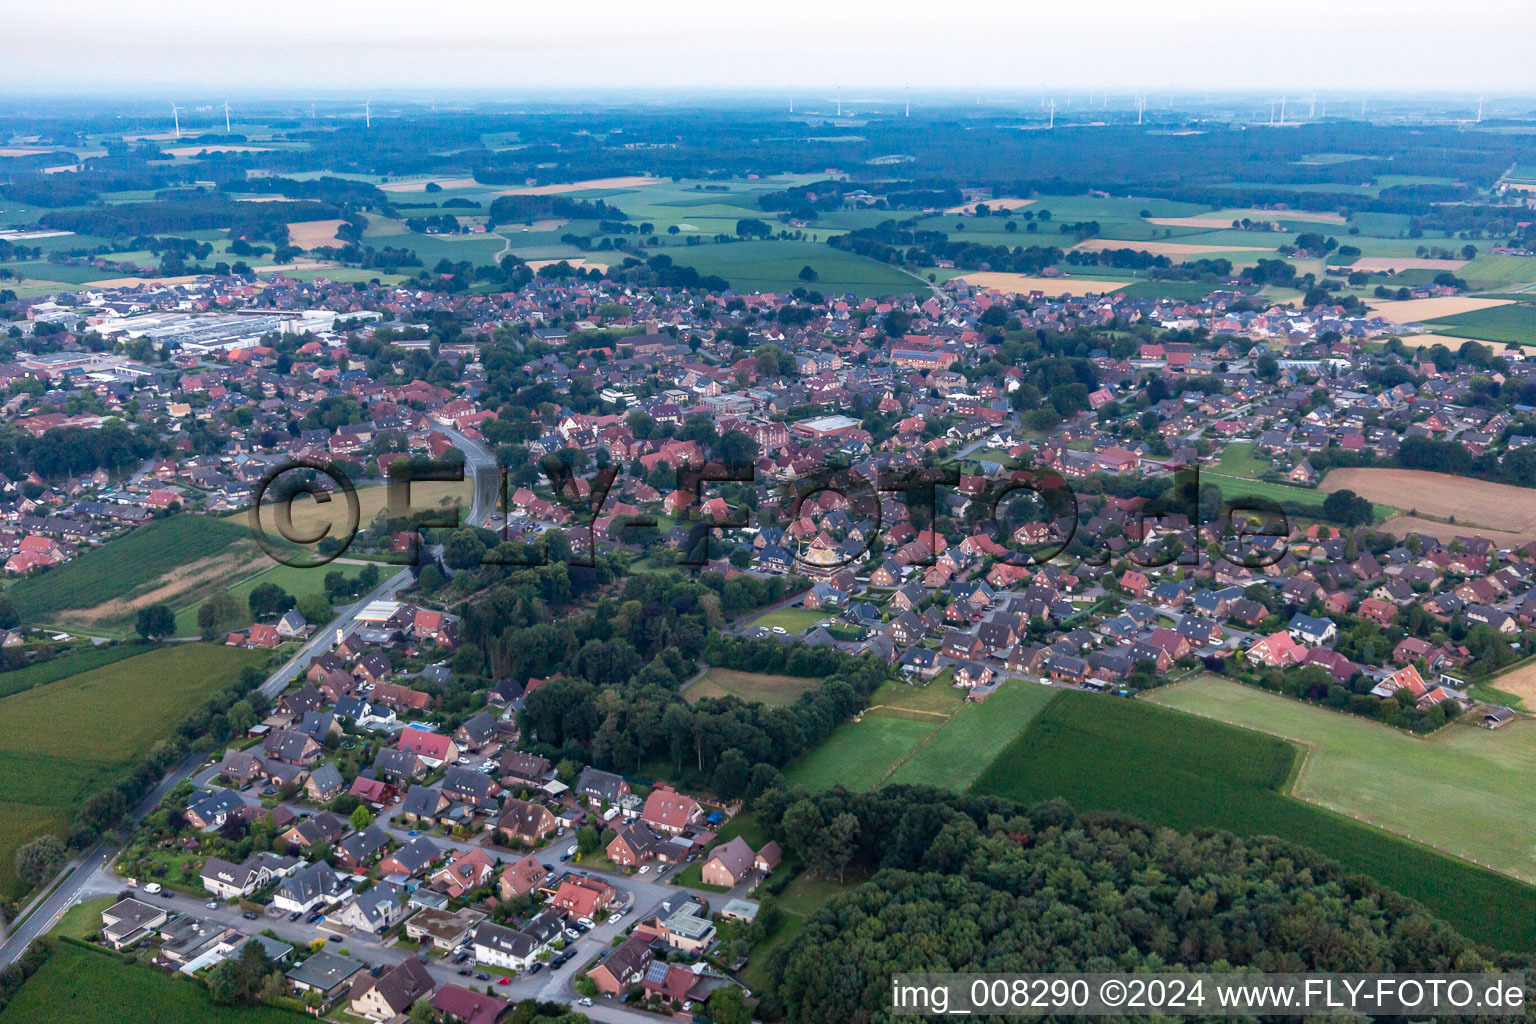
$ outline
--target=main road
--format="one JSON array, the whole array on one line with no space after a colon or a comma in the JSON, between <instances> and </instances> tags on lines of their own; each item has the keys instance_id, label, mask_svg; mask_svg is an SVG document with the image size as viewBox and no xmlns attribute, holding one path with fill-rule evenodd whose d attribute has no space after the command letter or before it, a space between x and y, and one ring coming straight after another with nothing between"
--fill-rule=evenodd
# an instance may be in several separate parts
<instances>
[{"instance_id":1,"label":"main road","mask_svg":"<svg viewBox=\"0 0 1536 1024\"><path fill-rule=\"evenodd\" d=\"M121 887L107 868L121 850L99 843L81 854L67 878L0 943L0 968L15 961L35 938L51 929L66 910L84 896L115 892ZM270 699L277 697L299 676L313 658L331 647L338 635L349 636L360 627L354 615L370 602L392 599L412 581L412 574L405 568L385 580L358 601L342 609L335 619L314 635L298 652L271 674L258 689ZM467 523L476 526L483 526L497 506L500 474L490 451L455 429L436 426L465 455L466 465L474 480L474 497ZM172 772L133 811L124 826L131 829L143 815L153 809L172 789L191 776L204 759L194 755Z\"/></svg>"}]
</instances>

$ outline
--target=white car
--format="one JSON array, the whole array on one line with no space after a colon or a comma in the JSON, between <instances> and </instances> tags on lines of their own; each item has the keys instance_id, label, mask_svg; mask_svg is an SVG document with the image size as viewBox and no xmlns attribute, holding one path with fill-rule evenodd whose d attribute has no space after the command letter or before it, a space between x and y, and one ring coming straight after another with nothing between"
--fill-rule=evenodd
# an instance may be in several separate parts
<instances>
[{"instance_id":1,"label":"white car","mask_svg":"<svg viewBox=\"0 0 1536 1024\"><path fill-rule=\"evenodd\" d=\"M588 1007L594 1005L593 1000L589 997L583 997L579 1002L579 1006Z\"/></svg>"},{"instance_id":2,"label":"white car","mask_svg":"<svg viewBox=\"0 0 1536 1024\"><path fill-rule=\"evenodd\" d=\"M158 894L162 888L160 884L151 882L144 886L144 892L153 895Z\"/></svg>"},{"instance_id":3,"label":"white car","mask_svg":"<svg viewBox=\"0 0 1536 1024\"><path fill-rule=\"evenodd\" d=\"M772 628L772 632L777 635L787 635L788 630L784 627L777 626Z\"/></svg>"},{"instance_id":4,"label":"white car","mask_svg":"<svg viewBox=\"0 0 1536 1024\"><path fill-rule=\"evenodd\" d=\"M650 865L642 865L638 870L637 874L642 875L646 874L650 871L651 867Z\"/></svg>"},{"instance_id":5,"label":"white car","mask_svg":"<svg viewBox=\"0 0 1536 1024\"><path fill-rule=\"evenodd\" d=\"M576 844L572 844L567 848L566 853L567 857L572 857L576 855L578 848Z\"/></svg>"}]
</instances>

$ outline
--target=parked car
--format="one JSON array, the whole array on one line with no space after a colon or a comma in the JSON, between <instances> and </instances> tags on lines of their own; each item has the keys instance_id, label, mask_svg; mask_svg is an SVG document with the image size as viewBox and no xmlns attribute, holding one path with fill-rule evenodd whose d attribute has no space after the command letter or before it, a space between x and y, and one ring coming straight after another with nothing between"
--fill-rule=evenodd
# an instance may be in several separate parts
<instances>
[{"instance_id":1,"label":"parked car","mask_svg":"<svg viewBox=\"0 0 1536 1024\"><path fill-rule=\"evenodd\" d=\"M453 962L457 964L461 964L467 961L470 955L466 953L460 953L454 957Z\"/></svg>"},{"instance_id":2,"label":"parked car","mask_svg":"<svg viewBox=\"0 0 1536 1024\"><path fill-rule=\"evenodd\" d=\"M488 974L481 972L483 973L476 973L475 976L476 979L482 981L486 981L490 980L490 976Z\"/></svg>"},{"instance_id":3,"label":"parked car","mask_svg":"<svg viewBox=\"0 0 1536 1024\"><path fill-rule=\"evenodd\" d=\"M327 941L335 943L339 943L342 941L342 937L338 935L333 934L329 936Z\"/></svg>"},{"instance_id":4,"label":"parked car","mask_svg":"<svg viewBox=\"0 0 1536 1024\"><path fill-rule=\"evenodd\" d=\"M576 844L572 844L565 852L567 857L574 856L577 852L578 848Z\"/></svg>"},{"instance_id":5,"label":"parked car","mask_svg":"<svg viewBox=\"0 0 1536 1024\"><path fill-rule=\"evenodd\" d=\"M242 914L243 918L247 920L256 920L259 916L253 912L246 912Z\"/></svg>"},{"instance_id":6,"label":"parked car","mask_svg":"<svg viewBox=\"0 0 1536 1024\"><path fill-rule=\"evenodd\" d=\"M216 901L210 901L205 904L205 908L212 910L216 910L220 908L220 904Z\"/></svg>"},{"instance_id":7,"label":"parked car","mask_svg":"<svg viewBox=\"0 0 1536 1024\"><path fill-rule=\"evenodd\" d=\"M303 911L295 911L289 914L288 921L293 922L298 921L303 915Z\"/></svg>"},{"instance_id":8,"label":"parked car","mask_svg":"<svg viewBox=\"0 0 1536 1024\"><path fill-rule=\"evenodd\" d=\"M530 976L538 973L543 969L544 964L540 962L536 962L531 965L527 972Z\"/></svg>"},{"instance_id":9,"label":"parked car","mask_svg":"<svg viewBox=\"0 0 1536 1024\"><path fill-rule=\"evenodd\" d=\"M639 868L637 873L641 875L647 874L650 871L651 867L650 865L644 865Z\"/></svg>"},{"instance_id":10,"label":"parked car","mask_svg":"<svg viewBox=\"0 0 1536 1024\"><path fill-rule=\"evenodd\" d=\"M772 632L777 635L787 635L788 630L784 627L777 626L772 628Z\"/></svg>"},{"instance_id":11,"label":"parked car","mask_svg":"<svg viewBox=\"0 0 1536 1024\"><path fill-rule=\"evenodd\" d=\"M503 986L512 984L510 977L503 977L499 979L498 984Z\"/></svg>"},{"instance_id":12,"label":"parked car","mask_svg":"<svg viewBox=\"0 0 1536 1024\"><path fill-rule=\"evenodd\" d=\"M591 997L584 997L579 1001L579 1005L585 1007L595 1005Z\"/></svg>"},{"instance_id":13,"label":"parked car","mask_svg":"<svg viewBox=\"0 0 1536 1024\"><path fill-rule=\"evenodd\" d=\"M160 893L162 891L162 887L160 884L151 882L144 886L143 891L152 895Z\"/></svg>"},{"instance_id":14,"label":"parked car","mask_svg":"<svg viewBox=\"0 0 1536 1024\"><path fill-rule=\"evenodd\" d=\"M175 894L170 890L162 890L160 894L162 898L169 899L173 898Z\"/></svg>"},{"instance_id":15,"label":"parked car","mask_svg":"<svg viewBox=\"0 0 1536 1024\"><path fill-rule=\"evenodd\" d=\"M472 977L474 972L468 968L462 968L456 973L460 976L467 977Z\"/></svg>"}]
</instances>

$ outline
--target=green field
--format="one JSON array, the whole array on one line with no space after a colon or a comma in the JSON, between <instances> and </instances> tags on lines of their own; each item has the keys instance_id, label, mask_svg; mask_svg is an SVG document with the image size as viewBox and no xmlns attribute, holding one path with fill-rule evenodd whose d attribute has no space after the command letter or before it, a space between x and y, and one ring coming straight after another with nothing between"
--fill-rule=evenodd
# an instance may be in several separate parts
<instances>
[{"instance_id":1,"label":"green field","mask_svg":"<svg viewBox=\"0 0 1536 1024\"><path fill-rule=\"evenodd\" d=\"M758 702L774 706L789 705L802 694L821 686L821 677L805 677L744 672L714 666L701 678L689 686L685 693L685 699L691 704L705 698L733 696L747 702Z\"/></svg>"},{"instance_id":2,"label":"green field","mask_svg":"<svg viewBox=\"0 0 1536 1024\"><path fill-rule=\"evenodd\" d=\"M1440 318L1426 322L1426 326L1438 333L1483 340L1525 345L1536 345L1536 305L1524 303L1513 303Z\"/></svg>"},{"instance_id":3,"label":"green field","mask_svg":"<svg viewBox=\"0 0 1536 1024\"><path fill-rule=\"evenodd\" d=\"M983 703L967 703L947 722L929 737L888 779L888 784L922 784L957 790L966 789L991 762L1054 698L1056 689L1015 679L1003 685Z\"/></svg>"},{"instance_id":4,"label":"green field","mask_svg":"<svg viewBox=\"0 0 1536 1024\"><path fill-rule=\"evenodd\" d=\"M926 284L890 266L822 244L805 241L759 240L669 248L665 250L678 264L692 266L702 274L723 276L736 291L786 292L800 286L830 294L851 293L863 298L903 294L928 295ZM797 277L804 266L812 266L819 278L809 285Z\"/></svg>"},{"instance_id":5,"label":"green field","mask_svg":"<svg viewBox=\"0 0 1536 1024\"><path fill-rule=\"evenodd\" d=\"M819 622L835 619L837 612L829 610L806 609L798 607L784 607L776 610L751 621L750 625L767 628L782 627L790 633L799 633L815 627Z\"/></svg>"},{"instance_id":6,"label":"green field","mask_svg":"<svg viewBox=\"0 0 1536 1024\"><path fill-rule=\"evenodd\" d=\"M264 664L268 653L202 644L183 644L148 649L146 653L83 671L0 699L0 895L18 896L19 883L14 874L15 850L37 835L62 828L72 818L77 802L107 784L169 734L171 726L212 693L234 682L243 666Z\"/></svg>"},{"instance_id":7,"label":"green field","mask_svg":"<svg viewBox=\"0 0 1536 1024\"><path fill-rule=\"evenodd\" d=\"M1056 690L1015 680L1005 683L983 704L963 702L964 694L948 683L947 672L920 688L897 682L887 684L871 698L871 707L859 721L840 726L827 741L791 766L785 776L791 783L818 790L840 785L856 790L866 790L882 784L926 784L963 790L1050 701Z\"/></svg>"},{"instance_id":8,"label":"green field","mask_svg":"<svg viewBox=\"0 0 1536 1024\"><path fill-rule=\"evenodd\" d=\"M115 646L79 647L47 661L33 663L25 667L0 674L0 699L17 693L95 668L145 653L145 648L137 645L119 645Z\"/></svg>"},{"instance_id":9,"label":"green field","mask_svg":"<svg viewBox=\"0 0 1536 1024\"><path fill-rule=\"evenodd\" d=\"M126 636L132 629L138 607L161 601L174 608L199 601L231 582L272 563L251 538L245 521L184 514L150 523L100 547L83 551L77 558L53 570L18 581L8 590L25 624L57 626L104 635Z\"/></svg>"},{"instance_id":10,"label":"green field","mask_svg":"<svg viewBox=\"0 0 1536 1024\"><path fill-rule=\"evenodd\" d=\"M1511 828L1509 822L1536 820L1536 727L1522 719L1494 732L1458 724L1424 739L1368 720L1337 713L1215 677L1206 676L1150 692L1149 698L1158 704L1294 740L1312 749L1291 791L1294 795L1525 880L1536 883L1536 851L1523 829ZM1404 798L1403 781L1411 779L1411 798Z\"/></svg>"},{"instance_id":11,"label":"green field","mask_svg":"<svg viewBox=\"0 0 1536 1024\"><path fill-rule=\"evenodd\" d=\"M240 610L239 618L225 628L241 629L254 621L249 613L248 600L250 593L256 586L267 583L275 583L299 601L309 594L324 594L324 577L330 572L340 572L350 580L356 579L366 565L348 562L333 562L317 568L296 567L268 562L269 567L229 587L228 591L235 597ZM176 610L176 635L185 637L198 635L197 613L206 598ZM324 623L311 623L318 626Z\"/></svg>"},{"instance_id":12,"label":"green field","mask_svg":"<svg viewBox=\"0 0 1536 1024\"><path fill-rule=\"evenodd\" d=\"M1247 835L1274 835L1302 843L1420 902L1474 939L1497 947L1527 951L1536 949L1536 889L1500 874L1445 855L1281 793L1295 771L1297 751L1288 741L1141 702L1064 690L980 775L971 790L1031 803L1060 797L1080 809L1111 809L1184 830L1211 826ZM1411 799L1417 781L1405 776L1397 778L1405 799Z\"/></svg>"},{"instance_id":13,"label":"green field","mask_svg":"<svg viewBox=\"0 0 1536 1024\"><path fill-rule=\"evenodd\" d=\"M255 1024L300 1024L312 1019L300 1013L275 1007L224 1007L211 1002L202 983L141 965L127 963L114 955L61 942L45 965L26 983L0 1017L0 1024L85 1024Z\"/></svg>"}]
</instances>

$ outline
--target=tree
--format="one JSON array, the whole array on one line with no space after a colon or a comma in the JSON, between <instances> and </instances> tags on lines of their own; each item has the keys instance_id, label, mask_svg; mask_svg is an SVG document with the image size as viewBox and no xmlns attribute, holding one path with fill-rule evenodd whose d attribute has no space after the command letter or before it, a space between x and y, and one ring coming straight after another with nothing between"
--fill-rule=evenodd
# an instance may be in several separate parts
<instances>
[{"instance_id":1,"label":"tree","mask_svg":"<svg viewBox=\"0 0 1536 1024\"><path fill-rule=\"evenodd\" d=\"M0 628L10 629L19 625L20 619L10 595L0 594Z\"/></svg>"},{"instance_id":2,"label":"tree","mask_svg":"<svg viewBox=\"0 0 1536 1024\"><path fill-rule=\"evenodd\" d=\"M239 613L238 603L235 597L227 591L219 591L205 600L198 610L197 623L205 639L210 639L225 627L233 624Z\"/></svg>"},{"instance_id":3,"label":"tree","mask_svg":"<svg viewBox=\"0 0 1536 1024\"><path fill-rule=\"evenodd\" d=\"M328 598L322 594L312 593L305 596L299 600L298 609L308 623L315 625L322 625L330 619L333 613L333 608Z\"/></svg>"},{"instance_id":4,"label":"tree","mask_svg":"<svg viewBox=\"0 0 1536 1024\"><path fill-rule=\"evenodd\" d=\"M374 819L373 815L366 806L360 805L353 810L350 816L350 820L356 830L363 830L373 823Z\"/></svg>"},{"instance_id":5,"label":"tree","mask_svg":"<svg viewBox=\"0 0 1536 1024\"><path fill-rule=\"evenodd\" d=\"M420 999L412 1006L409 1017L411 1024L436 1024L440 1018L437 1010L427 998Z\"/></svg>"},{"instance_id":6,"label":"tree","mask_svg":"<svg viewBox=\"0 0 1536 1024\"><path fill-rule=\"evenodd\" d=\"M482 562L485 554L485 545L472 529L460 529L451 534L444 546L443 560L445 564L452 568L461 570L478 568Z\"/></svg>"},{"instance_id":7,"label":"tree","mask_svg":"<svg viewBox=\"0 0 1536 1024\"><path fill-rule=\"evenodd\" d=\"M816 270L810 266L807 265L802 267L798 274L798 278L802 281L809 283L819 280Z\"/></svg>"},{"instance_id":8,"label":"tree","mask_svg":"<svg viewBox=\"0 0 1536 1024\"><path fill-rule=\"evenodd\" d=\"M169 606L163 603L157 603L138 610L135 629L144 639L154 639L172 635L176 631L175 614Z\"/></svg>"},{"instance_id":9,"label":"tree","mask_svg":"<svg viewBox=\"0 0 1536 1024\"><path fill-rule=\"evenodd\" d=\"M1328 494L1323 503L1323 511L1324 517L1347 526L1368 525L1374 519L1374 509L1370 501L1347 489L1342 489Z\"/></svg>"},{"instance_id":10,"label":"tree","mask_svg":"<svg viewBox=\"0 0 1536 1024\"><path fill-rule=\"evenodd\" d=\"M600 848L600 836L596 829L591 826L584 826L577 832L577 844L580 854L584 856L594 853Z\"/></svg>"},{"instance_id":11,"label":"tree","mask_svg":"<svg viewBox=\"0 0 1536 1024\"><path fill-rule=\"evenodd\" d=\"M732 985L716 991L708 1001L708 1010L715 1024L751 1024L752 1014L739 987Z\"/></svg>"},{"instance_id":12,"label":"tree","mask_svg":"<svg viewBox=\"0 0 1536 1024\"><path fill-rule=\"evenodd\" d=\"M599 990L595 982L589 977L583 974L576 979L573 986L577 993L587 998L595 999L599 994Z\"/></svg>"},{"instance_id":13,"label":"tree","mask_svg":"<svg viewBox=\"0 0 1536 1024\"><path fill-rule=\"evenodd\" d=\"M260 584L253 589L248 597L248 606L251 613L257 620L279 616L295 606L295 599L279 585L269 582Z\"/></svg>"},{"instance_id":14,"label":"tree","mask_svg":"<svg viewBox=\"0 0 1536 1024\"><path fill-rule=\"evenodd\" d=\"M67 857L63 843L55 836L45 835L21 847L16 854L16 870L18 878L29 887L37 887L52 879L64 865Z\"/></svg>"}]
</instances>

